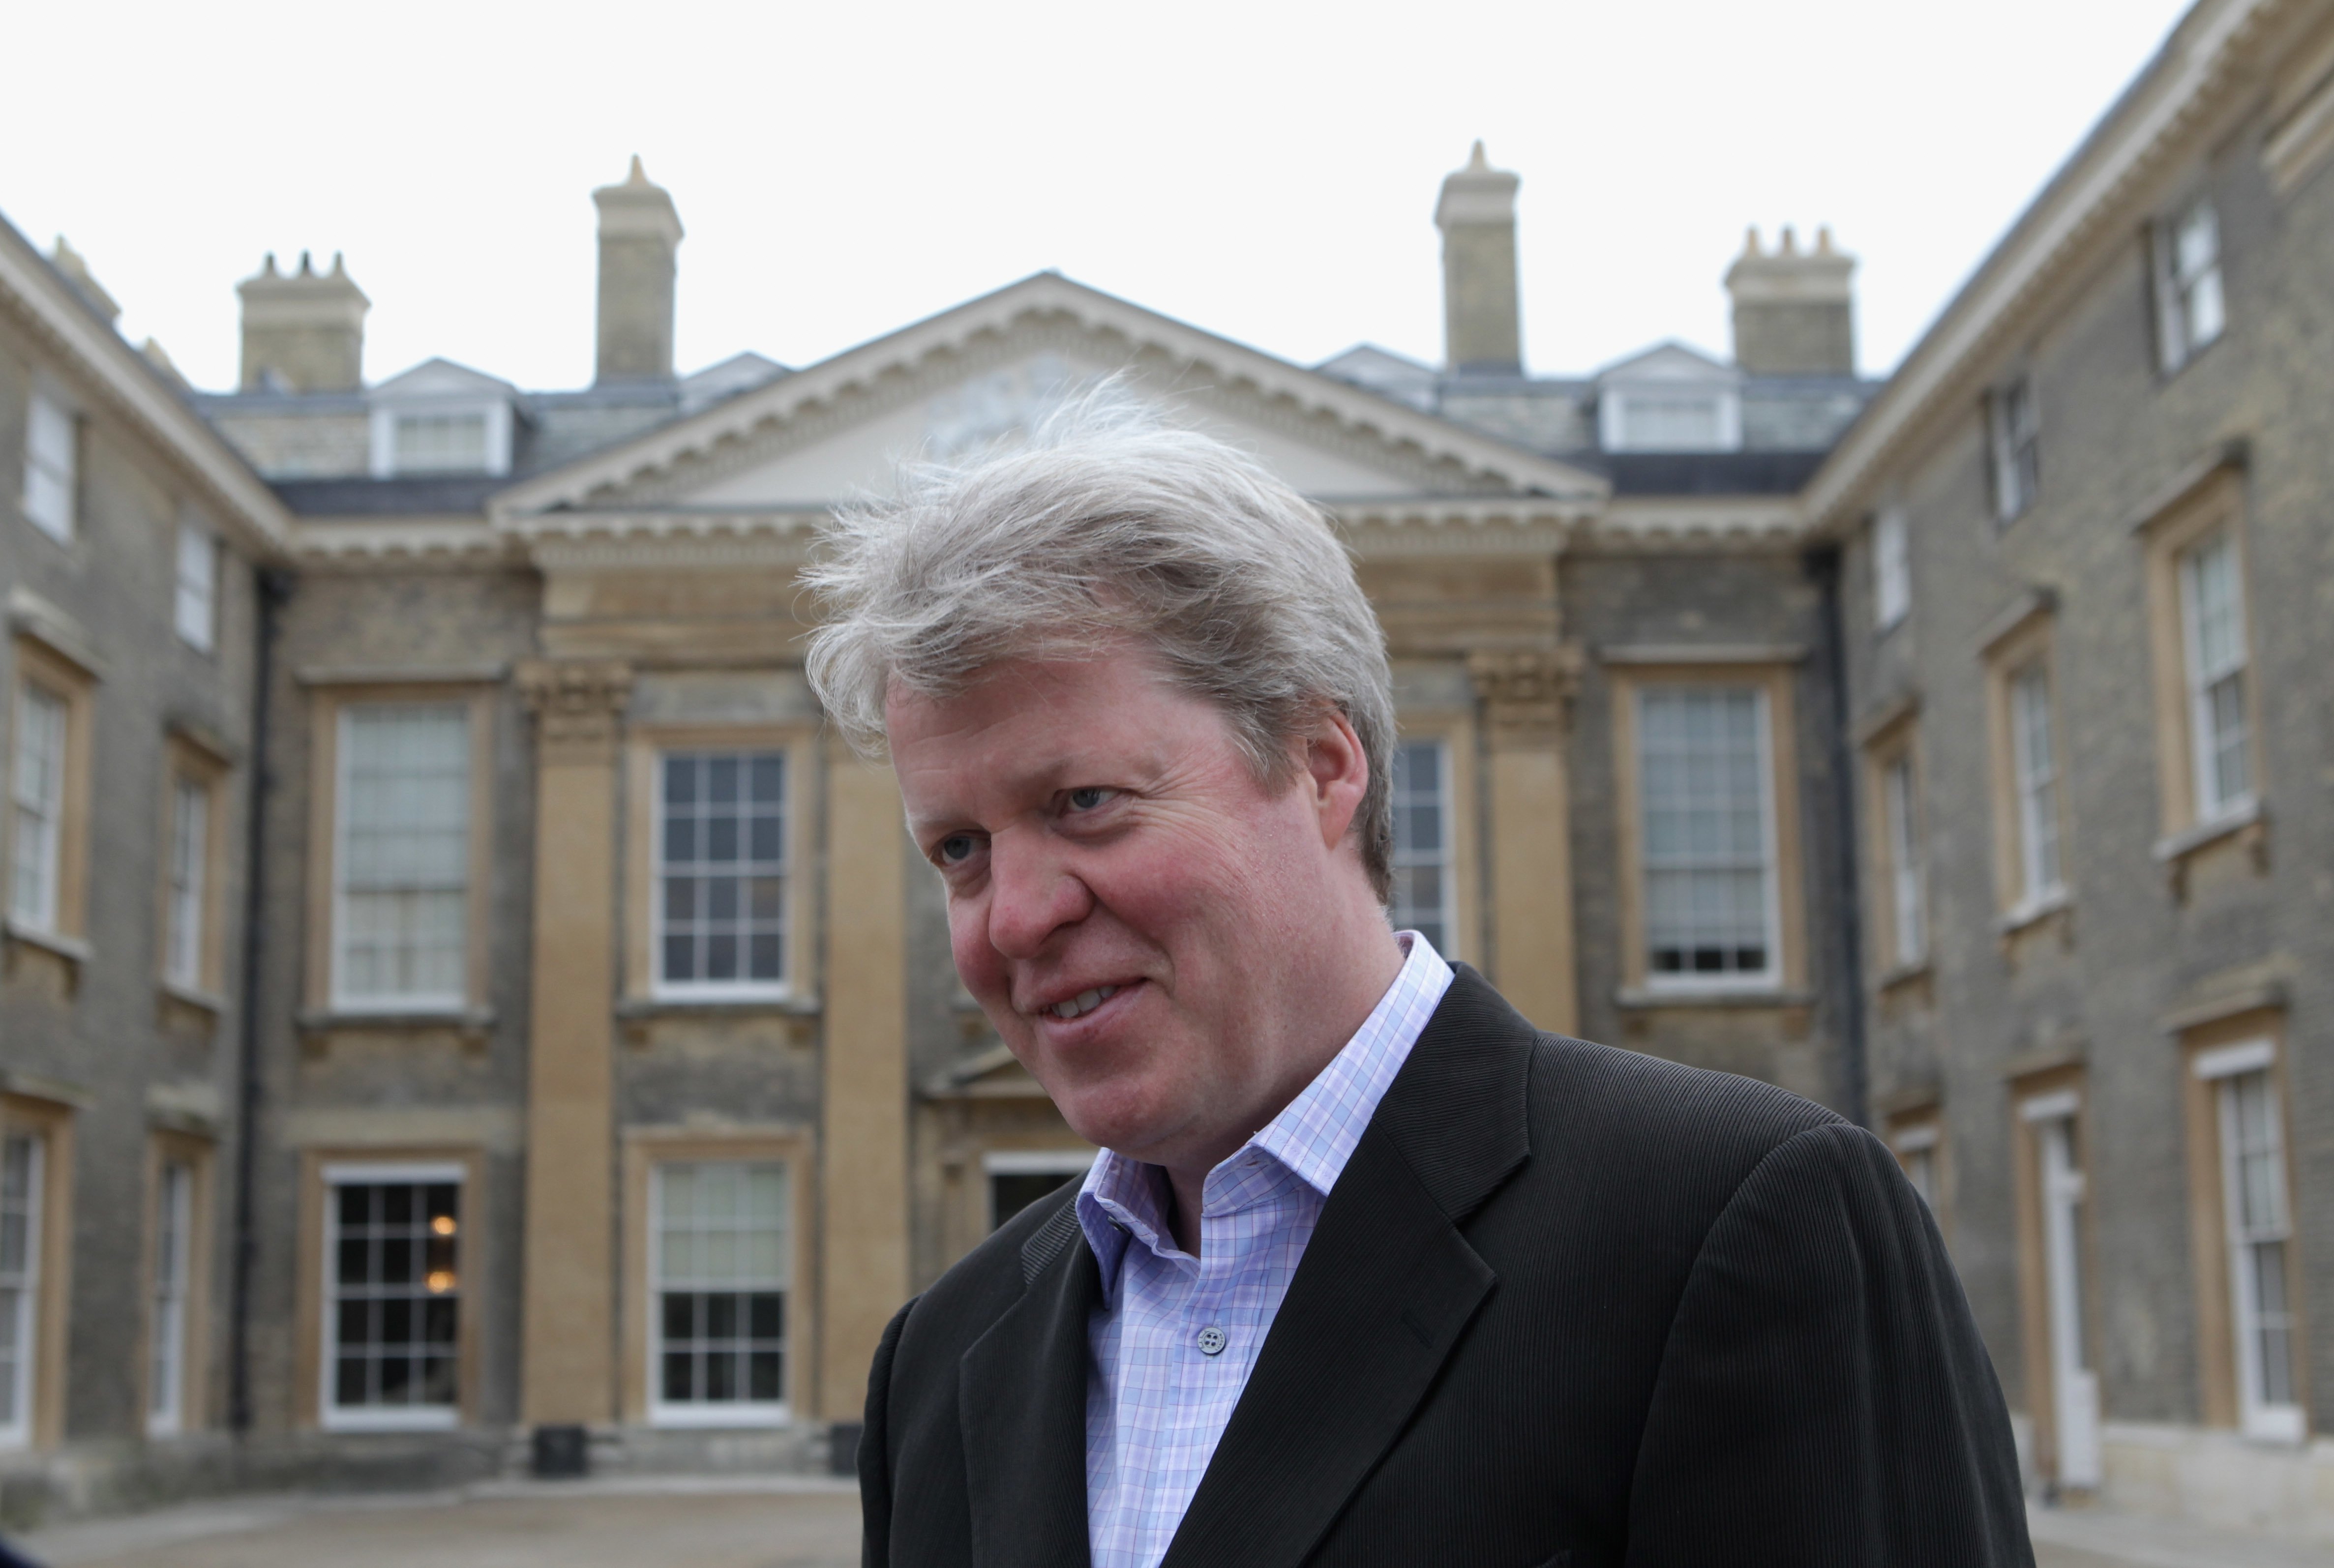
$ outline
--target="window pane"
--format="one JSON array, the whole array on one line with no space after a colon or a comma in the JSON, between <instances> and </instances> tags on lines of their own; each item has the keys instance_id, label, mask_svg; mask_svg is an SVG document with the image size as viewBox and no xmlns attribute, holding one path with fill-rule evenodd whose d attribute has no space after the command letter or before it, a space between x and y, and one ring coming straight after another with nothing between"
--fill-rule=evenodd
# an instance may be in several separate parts
<instances>
[{"instance_id":1,"label":"window pane","mask_svg":"<svg viewBox=\"0 0 2334 1568\"><path fill-rule=\"evenodd\" d=\"M470 796L469 714L462 706L366 706L346 709L343 717L343 794L342 804L338 991L343 998L365 1004L394 1001L458 1004L465 987Z\"/></svg>"},{"instance_id":2,"label":"window pane","mask_svg":"<svg viewBox=\"0 0 2334 1568\"><path fill-rule=\"evenodd\" d=\"M1392 797L1394 822L1394 894L1389 914L1395 929L1417 929L1439 952L1451 953L1448 866L1450 831L1447 747L1440 742L1416 742L1396 746L1392 760Z\"/></svg>"},{"instance_id":3,"label":"window pane","mask_svg":"<svg viewBox=\"0 0 2334 1568\"><path fill-rule=\"evenodd\" d=\"M23 498L25 514L39 528L59 541L70 541L74 531L75 467L77 449L75 421L70 411L48 395L35 392L28 407Z\"/></svg>"},{"instance_id":4,"label":"window pane","mask_svg":"<svg viewBox=\"0 0 2334 1568\"><path fill-rule=\"evenodd\" d=\"M328 1313L337 1368L333 1403L340 1408L450 1407L455 1401L455 1362L449 1352L459 1341L459 1188L450 1183L340 1181L331 1212L336 1265Z\"/></svg>"},{"instance_id":5,"label":"window pane","mask_svg":"<svg viewBox=\"0 0 2334 1568\"><path fill-rule=\"evenodd\" d=\"M27 685L18 690L16 761L13 771L14 818L9 913L13 919L38 930L53 930L56 920L68 717L66 702L43 689Z\"/></svg>"},{"instance_id":6,"label":"window pane","mask_svg":"<svg viewBox=\"0 0 2334 1568\"><path fill-rule=\"evenodd\" d=\"M786 816L784 754L774 752L668 754L662 760L663 792L659 805L659 983L667 986L747 986L764 991L778 989L786 982Z\"/></svg>"},{"instance_id":7,"label":"window pane","mask_svg":"<svg viewBox=\"0 0 2334 1568\"><path fill-rule=\"evenodd\" d=\"M483 413L400 415L395 420L395 469L401 474L438 472L480 472L487 468L487 418Z\"/></svg>"},{"instance_id":8,"label":"window pane","mask_svg":"<svg viewBox=\"0 0 2334 1568\"><path fill-rule=\"evenodd\" d=\"M661 1400L665 1404L779 1402L789 1245L788 1178L786 1166L773 1162L704 1161L660 1165L655 1172L653 1288L659 1293L654 1352L662 1369Z\"/></svg>"},{"instance_id":9,"label":"window pane","mask_svg":"<svg viewBox=\"0 0 2334 1568\"><path fill-rule=\"evenodd\" d=\"M217 544L214 536L190 522L181 524L178 535L175 626L179 636L192 647L207 650L213 647Z\"/></svg>"},{"instance_id":10,"label":"window pane","mask_svg":"<svg viewBox=\"0 0 2334 1568\"><path fill-rule=\"evenodd\" d=\"M1640 779L1648 961L1653 975L1706 978L1770 977L1768 814L1760 695L1751 688L1649 688L1640 696Z\"/></svg>"}]
</instances>

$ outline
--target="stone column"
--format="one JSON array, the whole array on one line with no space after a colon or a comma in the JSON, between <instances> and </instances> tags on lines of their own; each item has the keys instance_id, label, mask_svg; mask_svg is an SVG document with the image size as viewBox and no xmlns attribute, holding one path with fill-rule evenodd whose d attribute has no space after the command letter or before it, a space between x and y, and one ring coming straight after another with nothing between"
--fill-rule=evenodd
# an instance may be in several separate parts
<instances>
[{"instance_id":1,"label":"stone column","mask_svg":"<svg viewBox=\"0 0 2334 1568\"><path fill-rule=\"evenodd\" d=\"M855 1422L863 1411L868 1371L882 1328L908 1294L908 1078L906 1045L904 878L908 846L901 796L890 767L863 762L838 749L830 766L823 1105L824 1211L819 1411L825 1419Z\"/></svg>"},{"instance_id":2,"label":"stone column","mask_svg":"<svg viewBox=\"0 0 2334 1568\"><path fill-rule=\"evenodd\" d=\"M1470 656L1470 671L1482 708L1489 746L1489 859L1490 978L1510 1003L1541 1028L1570 1034L1579 1026L1569 850L1569 797L1567 754L1570 701L1581 660L1577 647L1566 648L1479 651Z\"/></svg>"},{"instance_id":3,"label":"stone column","mask_svg":"<svg viewBox=\"0 0 2334 1568\"><path fill-rule=\"evenodd\" d=\"M618 663L528 661L517 672L522 693L537 719L537 768L524 1265L521 1419L533 1425L605 1422L615 1419L613 1035L617 907L617 771L622 713L630 694L631 670Z\"/></svg>"}]
</instances>

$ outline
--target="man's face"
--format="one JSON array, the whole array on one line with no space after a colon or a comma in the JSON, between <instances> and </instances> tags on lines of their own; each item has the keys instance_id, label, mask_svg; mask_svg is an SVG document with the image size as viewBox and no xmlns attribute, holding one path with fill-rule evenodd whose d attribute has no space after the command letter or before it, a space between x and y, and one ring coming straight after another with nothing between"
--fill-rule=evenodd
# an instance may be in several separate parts
<instances>
[{"instance_id":1,"label":"man's face","mask_svg":"<svg viewBox=\"0 0 2334 1568\"><path fill-rule=\"evenodd\" d=\"M1167 1165L1211 1164L1264 1123L1314 1069L1296 1065L1320 1024L1318 999L1339 982L1338 957L1307 941L1305 912L1327 896L1345 815L1328 821L1300 762L1297 781L1273 789L1258 784L1219 708L1173 688L1145 655L1130 649L1084 660L1001 662L960 695L936 701L896 691L887 707L888 735L913 838L947 882L952 950L961 979L1080 1136L1133 1157Z\"/></svg>"}]
</instances>

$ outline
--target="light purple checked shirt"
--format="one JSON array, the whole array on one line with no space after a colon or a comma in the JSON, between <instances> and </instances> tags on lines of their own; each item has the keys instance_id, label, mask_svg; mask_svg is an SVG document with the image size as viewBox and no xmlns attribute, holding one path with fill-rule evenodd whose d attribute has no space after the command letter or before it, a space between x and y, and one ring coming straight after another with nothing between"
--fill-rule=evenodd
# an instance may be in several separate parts
<instances>
[{"instance_id":1,"label":"light purple checked shirt","mask_svg":"<svg viewBox=\"0 0 2334 1568\"><path fill-rule=\"evenodd\" d=\"M1181 1251L1165 1220L1167 1182L1162 1169L1104 1150L1075 1198L1077 1220L1099 1264L1104 1303L1091 1314L1085 1455L1092 1568L1155 1568L1164 1555L1239 1400L1330 1193L1374 1112L1454 976L1423 936L1404 931L1405 964L1368 1018L1323 1072L1277 1117L1208 1175L1202 1191L1201 1257Z\"/></svg>"}]
</instances>

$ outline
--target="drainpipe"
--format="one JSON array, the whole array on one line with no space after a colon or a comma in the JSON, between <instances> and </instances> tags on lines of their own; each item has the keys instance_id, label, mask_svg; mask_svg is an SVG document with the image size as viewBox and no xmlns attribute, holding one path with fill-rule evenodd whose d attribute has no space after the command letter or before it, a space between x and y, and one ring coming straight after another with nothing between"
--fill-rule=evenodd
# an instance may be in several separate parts
<instances>
[{"instance_id":1,"label":"drainpipe","mask_svg":"<svg viewBox=\"0 0 2334 1568\"><path fill-rule=\"evenodd\" d=\"M255 574L258 612L250 744L252 759L246 841L243 961L240 986L237 1104L228 1359L228 1420L231 1430L241 1438L252 1425L250 1385L250 1313L252 1280L258 1247L256 1209L256 1122L262 1096L260 996L263 957L266 948L264 833L272 775L269 759L272 671L281 610L290 596L294 580L289 572L263 566Z\"/></svg>"},{"instance_id":2,"label":"drainpipe","mask_svg":"<svg viewBox=\"0 0 2334 1568\"><path fill-rule=\"evenodd\" d=\"M1841 601L1841 553L1837 545L1826 545L1808 552L1804 566L1818 589L1821 601L1820 627L1824 676L1829 687L1828 718L1829 757L1836 806L1831 861L1839 924L1837 945L1845 976L1843 1028L1845 1094L1847 1115L1859 1125L1868 1124L1869 1078L1865 1005L1860 885L1857 863L1854 778L1847 713L1847 686Z\"/></svg>"}]
</instances>

